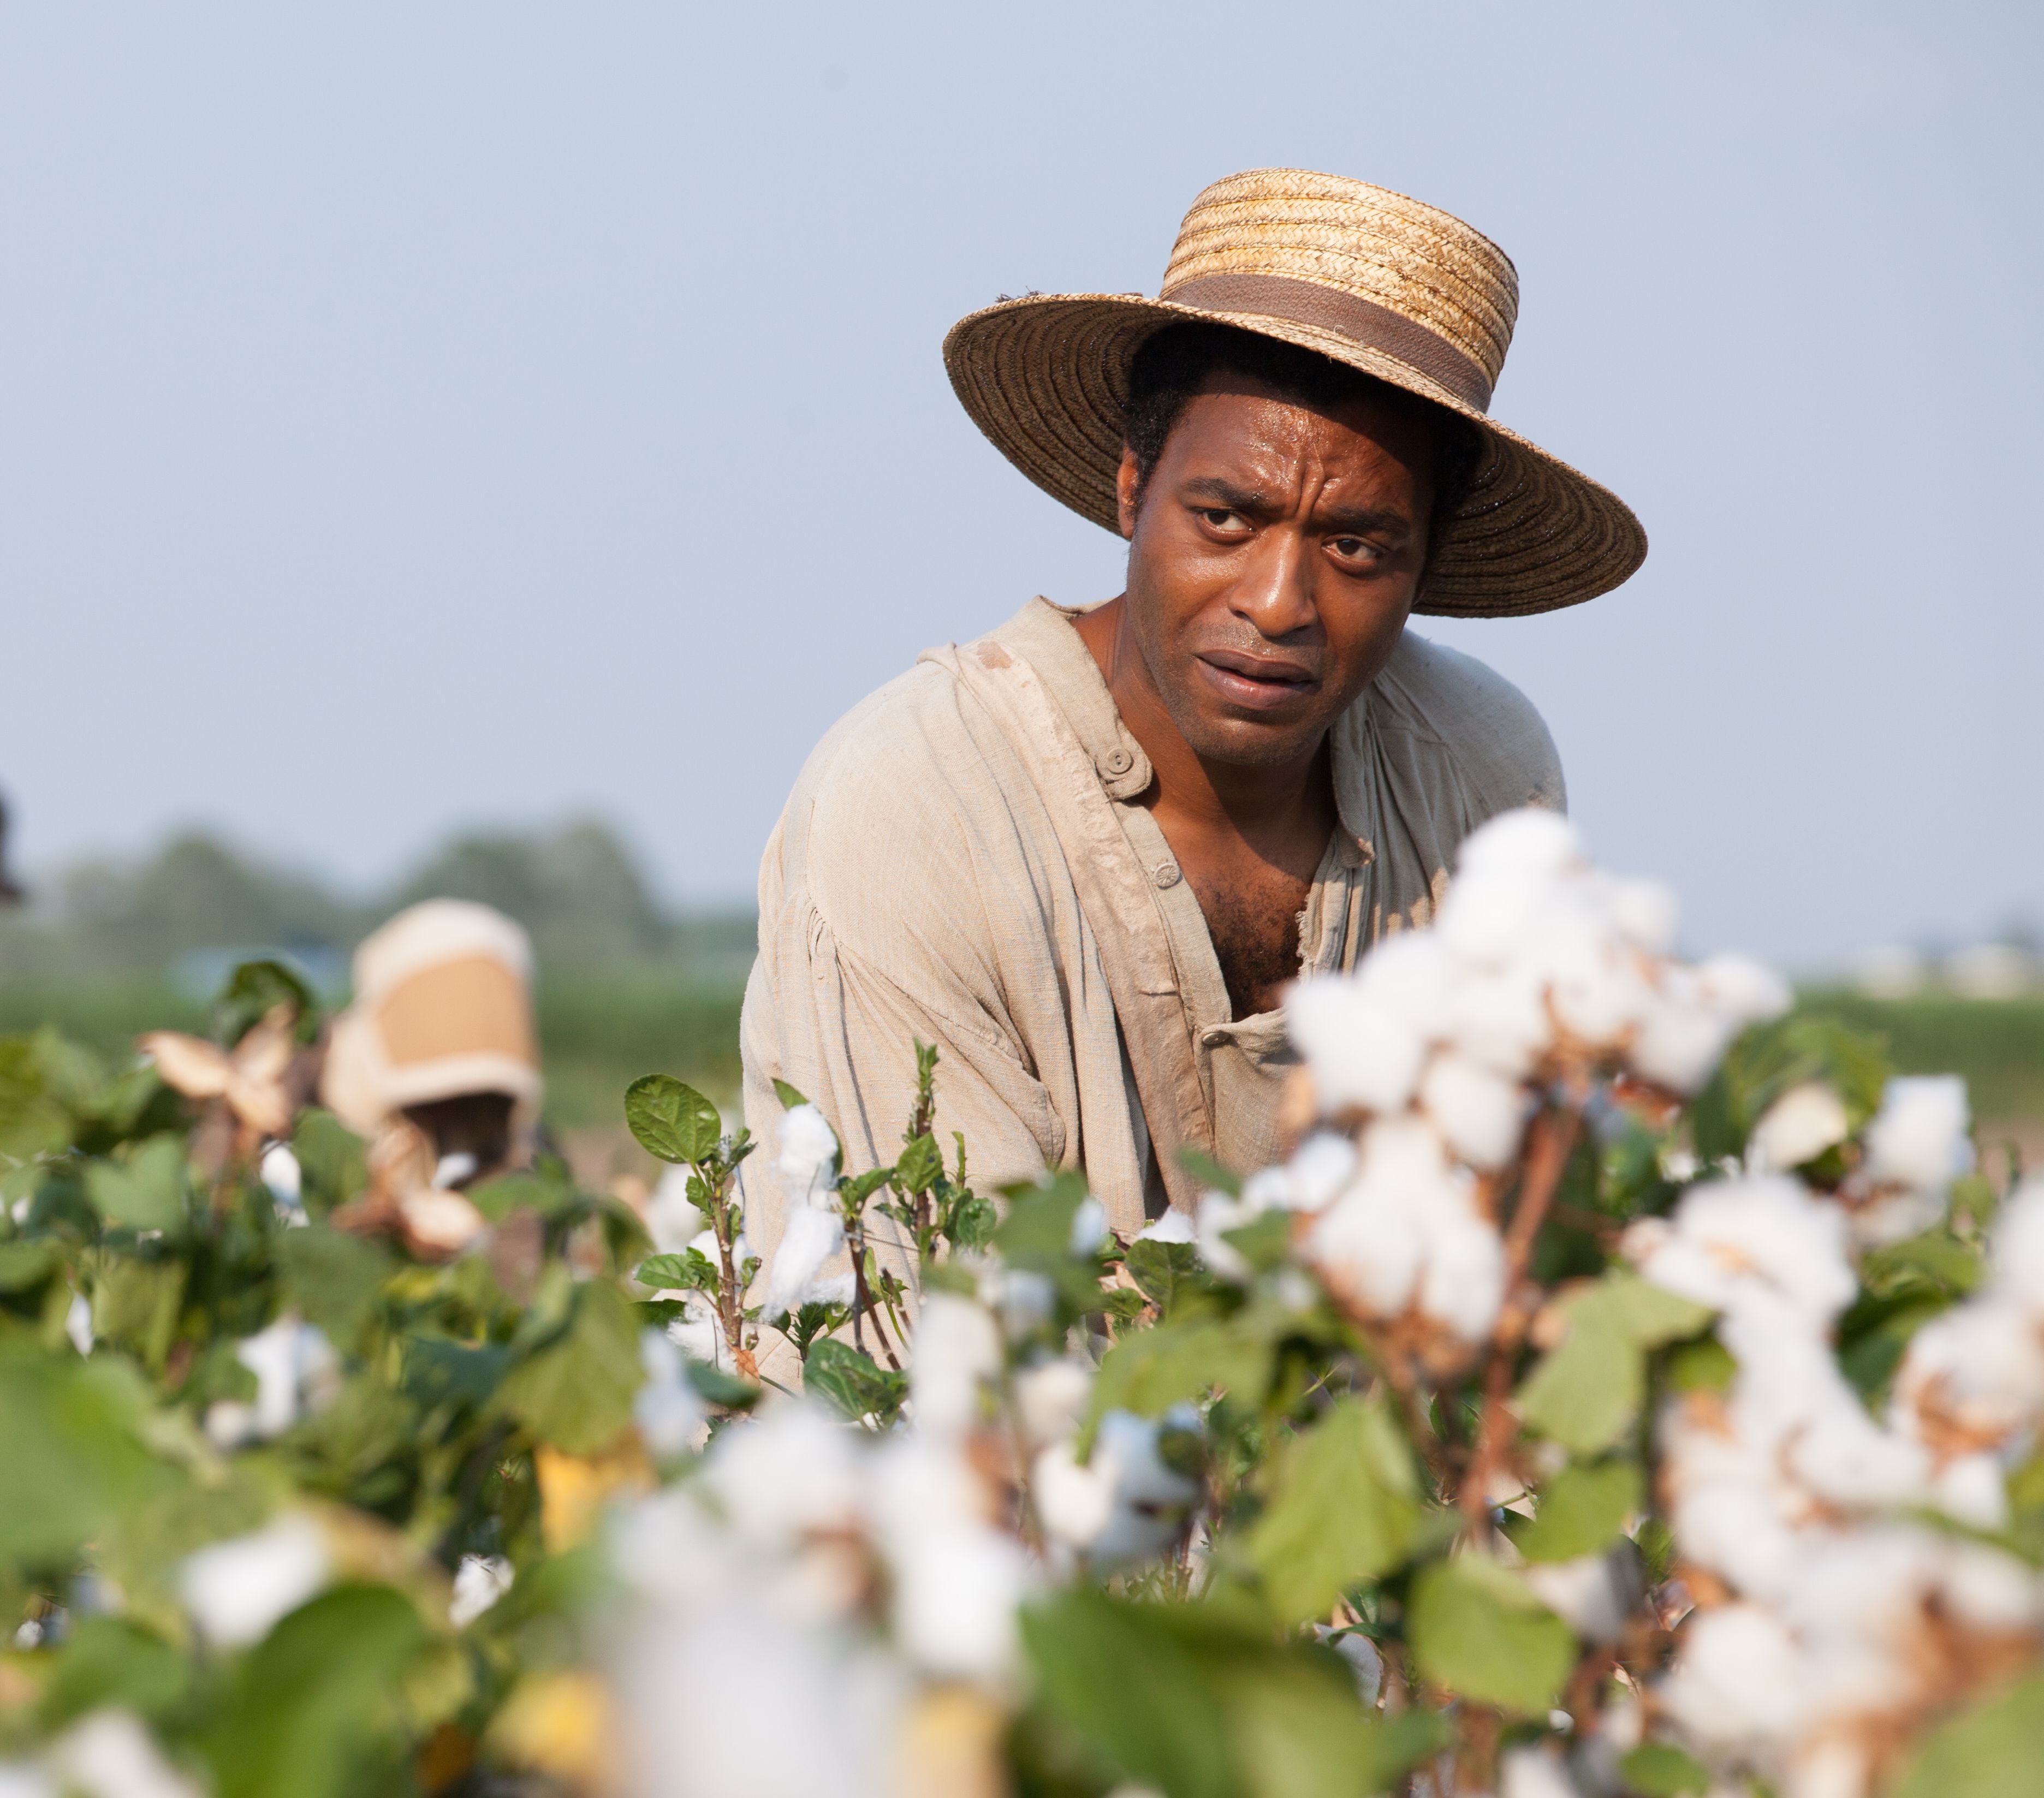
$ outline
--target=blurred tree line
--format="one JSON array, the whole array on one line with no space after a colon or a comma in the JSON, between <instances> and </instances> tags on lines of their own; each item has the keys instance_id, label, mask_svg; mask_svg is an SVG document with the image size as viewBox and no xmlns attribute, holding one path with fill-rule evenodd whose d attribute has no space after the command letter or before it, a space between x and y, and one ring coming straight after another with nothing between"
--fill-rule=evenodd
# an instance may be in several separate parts
<instances>
[{"instance_id":1,"label":"blurred tree line","mask_svg":"<svg viewBox=\"0 0 2044 1798\"><path fill-rule=\"evenodd\" d=\"M453 897L488 903L516 919L531 932L543 974L653 970L712 986L741 983L754 947L754 920L748 911L678 916L660 905L629 847L604 823L582 818L547 830L463 833L438 847L386 892L359 897L243 853L209 834L182 833L142 860L81 862L43 883L24 910L0 914L0 982L38 984L178 978L194 958L218 959L232 952L282 949L330 987L345 982L346 958L359 940L400 908L425 897ZM206 985L210 968L192 967L190 984Z\"/></svg>"}]
</instances>

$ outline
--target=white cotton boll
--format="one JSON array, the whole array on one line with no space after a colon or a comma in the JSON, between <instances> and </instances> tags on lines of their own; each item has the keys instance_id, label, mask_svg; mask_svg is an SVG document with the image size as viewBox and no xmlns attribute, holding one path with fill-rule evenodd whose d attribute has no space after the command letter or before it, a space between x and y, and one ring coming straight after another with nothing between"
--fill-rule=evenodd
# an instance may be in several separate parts
<instances>
[{"instance_id":1,"label":"white cotton boll","mask_svg":"<svg viewBox=\"0 0 2044 1798\"><path fill-rule=\"evenodd\" d=\"M648 1451L661 1459L670 1459L696 1446L706 1432L707 1415L701 1398L686 1377L682 1351L667 1334L651 1327L640 1333L640 1361L647 1379L633 1399L633 1417Z\"/></svg>"},{"instance_id":2,"label":"white cotton boll","mask_svg":"<svg viewBox=\"0 0 2044 1798\"><path fill-rule=\"evenodd\" d=\"M1892 1183L1940 1193L1971 1166L1967 1093L1964 1081L1958 1076L1894 1077L1887 1084L1881 1110L1867 1128L1863 1174L1877 1184Z\"/></svg>"},{"instance_id":3,"label":"white cotton boll","mask_svg":"<svg viewBox=\"0 0 2044 1798\"><path fill-rule=\"evenodd\" d=\"M1842 1101L1828 1082L1811 1081L1792 1086L1776 1100L1754 1127L1748 1151L1757 1170L1788 1170L1804 1165L1846 1139L1850 1127Z\"/></svg>"},{"instance_id":4,"label":"white cotton boll","mask_svg":"<svg viewBox=\"0 0 2044 1798\"><path fill-rule=\"evenodd\" d=\"M1039 1451L1031 1467L1031 1498L1039 1522L1051 1540L1072 1549L1084 1550L1105 1530L1115 1506L1112 1483L1103 1467L1078 1463L1070 1440L1057 1442Z\"/></svg>"},{"instance_id":5,"label":"white cotton boll","mask_svg":"<svg viewBox=\"0 0 2044 1798\"><path fill-rule=\"evenodd\" d=\"M79 1355L88 1356L91 1354L94 1341L90 1304L83 1295L75 1293L69 1303L65 1316L64 1327L67 1337Z\"/></svg>"},{"instance_id":6,"label":"white cotton boll","mask_svg":"<svg viewBox=\"0 0 2044 1798\"><path fill-rule=\"evenodd\" d=\"M1630 1610L1639 1595L1640 1584L1637 1562L1629 1546L1565 1562L1530 1564L1523 1572L1527 1587L1586 1642L1603 1646L1615 1643L1623 1636Z\"/></svg>"},{"instance_id":7,"label":"white cotton boll","mask_svg":"<svg viewBox=\"0 0 2044 1798\"><path fill-rule=\"evenodd\" d=\"M1074 1258L1086 1259L1096 1255L1105 1244L1109 1235L1105 1208L1099 1199L1089 1193L1074 1208L1069 1230L1067 1253Z\"/></svg>"},{"instance_id":8,"label":"white cotton boll","mask_svg":"<svg viewBox=\"0 0 2044 1798\"><path fill-rule=\"evenodd\" d=\"M2037 1573L2011 1555L1981 1544L1950 1539L1940 1543L1937 1584L1948 1608L1963 1623L1979 1631L2012 1634L2032 1629L2041 1616L2039 1582Z\"/></svg>"},{"instance_id":9,"label":"white cotton boll","mask_svg":"<svg viewBox=\"0 0 2044 1798\"><path fill-rule=\"evenodd\" d=\"M1350 1665L1361 1704L1373 1708L1377 1705L1383 1688L1383 1664L1381 1653L1372 1639L1356 1630L1336 1631L1326 1624L1314 1624L1313 1632L1317 1640L1344 1660Z\"/></svg>"},{"instance_id":10,"label":"white cotton boll","mask_svg":"<svg viewBox=\"0 0 2044 1798\"><path fill-rule=\"evenodd\" d=\"M1370 1316L1389 1318L1403 1312L1410 1300L1420 1270L1424 1247L1419 1226L1411 1208L1360 1183L1322 1215L1308 1239L1307 1253L1337 1294Z\"/></svg>"},{"instance_id":11,"label":"white cotton boll","mask_svg":"<svg viewBox=\"0 0 2044 1798\"><path fill-rule=\"evenodd\" d=\"M1195 1241L1200 1259L1215 1276L1235 1285L1247 1284L1254 1271L1239 1251L1224 1239L1227 1234L1254 1220L1266 1208L1251 1200L1247 1189L1241 1200L1213 1189L1202 1193L1195 1222Z\"/></svg>"},{"instance_id":12,"label":"white cotton boll","mask_svg":"<svg viewBox=\"0 0 2044 1798\"><path fill-rule=\"evenodd\" d=\"M1311 1134L1300 1146L1284 1169L1287 1201L1293 1209L1308 1212L1320 1212L1351 1181L1359 1161L1354 1143L1346 1136L1321 1130Z\"/></svg>"},{"instance_id":13,"label":"white cotton boll","mask_svg":"<svg viewBox=\"0 0 2044 1798\"><path fill-rule=\"evenodd\" d=\"M2034 1318L2044 1319L2044 1178L2034 1178L2023 1182L2004 1204L1995 1222L1990 1241L1988 1263L1992 1286Z\"/></svg>"},{"instance_id":14,"label":"white cotton boll","mask_svg":"<svg viewBox=\"0 0 2044 1798\"><path fill-rule=\"evenodd\" d=\"M454 1577L449 1615L450 1624L459 1631L494 1606L511 1588L515 1577L512 1564L501 1556L463 1555Z\"/></svg>"},{"instance_id":15,"label":"white cotton boll","mask_svg":"<svg viewBox=\"0 0 2044 1798\"><path fill-rule=\"evenodd\" d=\"M983 1382L999 1373L1003 1360L1000 1333L990 1313L981 1304L954 1293L928 1292L916 1322L909 1374L916 1424L921 1431L945 1434L961 1433L977 1427L982 1418Z\"/></svg>"},{"instance_id":16,"label":"white cotton boll","mask_svg":"<svg viewBox=\"0 0 2044 1798\"><path fill-rule=\"evenodd\" d=\"M1921 1444L1882 1430L1865 1412L1854 1393L1841 1382L1838 1389L1798 1435L1788 1454L1791 1470L1811 1492L1836 1505L1892 1506L1917 1503L1925 1496L1931 1470L1929 1456ZM1764 1381L1772 1376L1765 1364L1758 1365L1753 1377Z\"/></svg>"},{"instance_id":17,"label":"white cotton boll","mask_svg":"<svg viewBox=\"0 0 2044 1798\"><path fill-rule=\"evenodd\" d=\"M1531 969L1516 967L1498 973L1473 973L1458 981L1450 995L1448 1039L1462 1055L1512 1080L1527 1078L1552 1044L1553 1030L1543 982Z\"/></svg>"},{"instance_id":18,"label":"white cotton boll","mask_svg":"<svg viewBox=\"0 0 2044 1798\"><path fill-rule=\"evenodd\" d=\"M1450 951L1429 931L1401 932L1380 941L1361 959L1354 978L1362 996L1370 1004L1390 1011L1425 1040L1437 1040L1445 1030L1449 996L1458 974Z\"/></svg>"},{"instance_id":19,"label":"white cotton boll","mask_svg":"<svg viewBox=\"0 0 2044 1798\"><path fill-rule=\"evenodd\" d=\"M790 1207L823 1201L836 1173L839 1148L834 1132L821 1112L813 1105L802 1105L787 1110L782 1120L778 1169Z\"/></svg>"},{"instance_id":20,"label":"white cotton boll","mask_svg":"<svg viewBox=\"0 0 2044 1798\"><path fill-rule=\"evenodd\" d=\"M703 1213L687 1198L690 1170L682 1166L669 1166L659 1181L647 1204L644 1220L657 1251L663 1253L681 1253L705 1228Z\"/></svg>"},{"instance_id":21,"label":"white cotton boll","mask_svg":"<svg viewBox=\"0 0 2044 1798\"><path fill-rule=\"evenodd\" d=\"M665 1332L667 1339L690 1358L707 1365L727 1367L730 1359L729 1350L716 1309L707 1294L693 1290L680 1296L678 1301L683 1306L683 1315L668 1322Z\"/></svg>"},{"instance_id":22,"label":"white cotton boll","mask_svg":"<svg viewBox=\"0 0 2044 1798\"><path fill-rule=\"evenodd\" d=\"M1709 1001L1739 1025L1766 1021L1787 1012L1793 1003L1793 993L1785 981L1772 970L1747 956L1731 952L1712 957L1694 970L1701 991Z\"/></svg>"},{"instance_id":23,"label":"white cotton boll","mask_svg":"<svg viewBox=\"0 0 2044 1798\"><path fill-rule=\"evenodd\" d=\"M1612 881L1607 896L1610 916L1619 931L1635 947L1651 955L1666 955L1673 947L1679 915L1678 904L1672 889L1660 882L1637 878Z\"/></svg>"},{"instance_id":24,"label":"white cotton boll","mask_svg":"<svg viewBox=\"0 0 2044 1798\"><path fill-rule=\"evenodd\" d=\"M1499 1798L1581 1798L1581 1791L1558 1753L1543 1746L1523 1746L1507 1750L1499 1762Z\"/></svg>"},{"instance_id":25,"label":"white cotton boll","mask_svg":"<svg viewBox=\"0 0 2044 1798\"><path fill-rule=\"evenodd\" d=\"M1937 1509L1958 1521L1984 1531L1998 1531L2007 1527L2010 1515L2004 1470L1999 1458L1991 1453L1981 1452L1956 1457L1937 1472L1931 1485L1931 1500Z\"/></svg>"},{"instance_id":26,"label":"white cotton boll","mask_svg":"<svg viewBox=\"0 0 2044 1798\"><path fill-rule=\"evenodd\" d=\"M1066 1440L1076 1435L1091 1397L1094 1374L1090 1368L1067 1357L1040 1362L1016 1374L1013 1383L1015 1407L1025 1441L1033 1447Z\"/></svg>"},{"instance_id":27,"label":"white cotton boll","mask_svg":"<svg viewBox=\"0 0 2044 1798\"><path fill-rule=\"evenodd\" d=\"M259 1162L259 1178L288 1222L294 1224L306 1223L302 1201L302 1171L295 1154L287 1145L275 1142L264 1151Z\"/></svg>"},{"instance_id":28,"label":"white cotton boll","mask_svg":"<svg viewBox=\"0 0 2044 1798\"><path fill-rule=\"evenodd\" d=\"M1991 1289L1988 1293L1934 1317L1917 1331L1905 1352L1894 1384L1896 1413L1905 1420L1912 1413L1934 1412L1944 1422L1989 1440L2004 1438L2029 1423L2044 1407L2044 1343L2031 1317Z\"/></svg>"},{"instance_id":29,"label":"white cotton boll","mask_svg":"<svg viewBox=\"0 0 2044 1798\"><path fill-rule=\"evenodd\" d=\"M982 1525L954 1524L902 1536L890 1563L893 1581L891 1618L897 1644L924 1672L939 1677L995 1681L1012 1672L1017 1657L1016 1612L1024 1589L1028 1567L1020 1546L1013 1539Z\"/></svg>"},{"instance_id":30,"label":"white cotton boll","mask_svg":"<svg viewBox=\"0 0 2044 1798\"><path fill-rule=\"evenodd\" d=\"M1011 1341L1020 1339L1048 1325L1055 1314L1056 1287L1048 1276L1032 1270L1011 1269L1002 1270L992 1283L1003 1331Z\"/></svg>"},{"instance_id":31,"label":"white cotton boll","mask_svg":"<svg viewBox=\"0 0 2044 1798\"><path fill-rule=\"evenodd\" d=\"M94 1712L75 1724L50 1746L45 1758L68 1789L86 1798L202 1798L203 1787L173 1767L140 1719L125 1710L108 1708Z\"/></svg>"},{"instance_id":32,"label":"white cotton boll","mask_svg":"<svg viewBox=\"0 0 2044 1798\"><path fill-rule=\"evenodd\" d=\"M1581 865L1581 841L1566 817L1546 809L1527 806L1500 813L1477 828L1461 844L1455 856L1458 877L1461 880L1493 878L1552 882Z\"/></svg>"},{"instance_id":33,"label":"white cotton boll","mask_svg":"<svg viewBox=\"0 0 2044 1798\"><path fill-rule=\"evenodd\" d=\"M1086 1543L1087 1558L1095 1573L1105 1574L1132 1566L1163 1552L1176 1539L1200 1494L1199 1485L1162 1461L1158 1446L1162 1427L1186 1427L1197 1420L1182 1407L1161 1423L1117 1409L1102 1418L1093 1446L1091 1465L1108 1484L1112 1501L1105 1526Z\"/></svg>"},{"instance_id":34,"label":"white cotton boll","mask_svg":"<svg viewBox=\"0 0 2044 1798\"><path fill-rule=\"evenodd\" d=\"M1627 1058L1632 1070L1643 1080L1678 1094L1688 1096L1700 1089L1710 1078L1737 1031L1735 1024L1685 989L1692 983L1673 977L1687 974L1688 970L1667 970L1660 988L1650 997L1640 1014Z\"/></svg>"},{"instance_id":35,"label":"white cotton boll","mask_svg":"<svg viewBox=\"0 0 2044 1798\"><path fill-rule=\"evenodd\" d=\"M1873 1787L1869 1748L1858 1740L1836 1735L1828 1735L1799 1746L1781 1785L1782 1798L1867 1798Z\"/></svg>"},{"instance_id":36,"label":"white cotton boll","mask_svg":"<svg viewBox=\"0 0 2044 1798\"><path fill-rule=\"evenodd\" d=\"M787 1209L783 1236L774 1255L763 1313L770 1320L778 1318L799 1303L802 1293L826 1265L844 1247L843 1221L836 1212L806 1205L793 1205Z\"/></svg>"},{"instance_id":37,"label":"white cotton boll","mask_svg":"<svg viewBox=\"0 0 2044 1798\"><path fill-rule=\"evenodd\" d=\"M1649 1281L1716 1308L1735 1302L1744 1281L1759 1281L1789 1300L1806 1319L1827 1324L1852 1300L1858 1283L1847 1258L1846 1217L1838 1205L1819 1199L1786 1175L1767 1175L1708 1182L1687 1191L1673 1212L1674 1237L1650 1256L1639 1270Z\"/></svg>"},{"instance_id":38,"label":"white cotton boll","mask_svg":"<svg viewBox=\"0 0 2044 1798\"><path fill-rule=\"evenodd\" d=\"M1734 1750L1746 1746L1766 1747L1797 1735L1804 1720L1804 1670L1792 1641L1778 1620L1754 1605L1736 1603L1695 1615L1682 1631L1677 1665L1661 1689L1662 1704L1687 1735L1708 1750Z\"/></svg>"},{"instance_id":39,"label":"white cotton boll","mask_svg":"<svg viewBox=\"0 0 2044 1798\"><path fill-rule=\"evenodd\" d=\"M1193 1220L1189 1213L1174 1207L1165 1212L1163 1216L1147 1224L1139 1233L1136 1239L1170 1243L1190 1243L1195 1240L1197 1232Z\"/></svg>"},{"instance_id":40,"label":"white cotton boll","mask_svg":"<svg viewBox=\"0 0 2044 1798\"><path fill-rule=\"evenodd\" d=\"M0 1798L62 1798L56 1785L40 1769L22 1762L0 1762Z\"/></svg>"},{"instance_id":41,"label":"white cotton boll","mask_svg":"<svg viewBox=\"0 0 2044 1798\"><path fill-rule=\"evenodd\" d=\"M1546 882L1509 877L1474 877L1465 874L1455 879L1443 901L1432 930L1446 948L1473 970L1494 972L1508 968L1537 943L1552 892Z\"/></svg>"},{"instance_id":42,"label":"white cotton boll","mask_svg":"<svg viewBox=\"0 0 2044 1798\"><path fill-rule=\"evenodd\" d=\"M1946 1205L1945 1193L1905 1189L1889 1192L1858 1206L1848 1215L1853 1240L1862 1247L1878 1247L1904 1241L1933 1228L1945 1216Z\"/></svg>"},{"instance_id":43,"label":"white cotton boll","mask_svg":"<svg viewBox=\"0 0 2044 1798\"><path fill-rule=\"evenodd\" d=\"M1504 1166L1517 1151L1528 1105L1523 1087L1452 1049L1435 1053L1420 1084L1420 1101L1450 1147L1465 1162L1481 1171L1493 1171Z\"/></svg>"},{"instance_id":44,"label":"white cotton boll","mask_svg":"<svg viewBox=\"0 0 2044 1798\"><path fill-rule=\"evenodd\" d=\"M1776 1496L1764 1486L1710 1483L1684 1492L1676 1500L1671 1518L1677 1540L1685 1558L1720 1575L1748 1595L1769 1600L1785 1590L1796 1567L1800 1550L1798 1535L1784 1522Z\"/></svg>"},{"instance_id":45,"label":"white cotton boll","mask_svg":"<svg viewBox=\"0 0 2044 1798\"><path fill-rule=\"evenodd\" d=\"M224 1399L213 1401L207 1407L201 1425L209 1442L221 1452L227 1453L257 1439L255 1407L239 1400Z\"/></svg>"},{"instance_id":46,"label":"white cotton boll","mask_svg":"<svg viewBox=\"0 0 2044 1798\"><path fill-rule=\"evenodd\" d=\"M1465 1200L1459 1207L1435 1207L1420 1214L1419 1223L1425 1243L1426 1268L1420 1285L1418 1304L1422 1313L1442 1324L1461 1341L1474 1344L1488 1339L1503 1302L1505 1275L1504 1247L1496 1230Z\"/></svg>"},{"instance_id":47,"label":"white cotton boll","mask_svg":"<svg viewBox=\"0 0 2044 1798\"><path fill-rule=\"evenodd\" d=\"M1601 1047L1616 1045L1634 1026L1652 1004L1654 995L1641 972L1634 952L1614 941L1599 920L1572 907L1549 925L1539 945L1535 962L1547 976L1549 1002L1559 1026L1578 1041Z\"/></svg>"},{"instance_id":48,"label":"white cotton boll","mask_svg":"<svg viewBox=\"0 0 2044 1798\"><path fill-rule=\"evenodd\" d=\"M855 1520L859 1500L859 1479L851 1435L837 1419L813 1402L778 1404L742 1429L727 1431L720 1436L704 1462L701 1482L713 1496L736 1535L763 1546L780 1546L803 1534L845 1529Z\"/></svg>"},{"instance_id":49,"label":"white cotton boll","mask_svg":"<svg viewBox=\"0 0 2044 1798\"><path fill-rule=\"evenodd\" d=\"M329 1382L339 1373L336 1357L322 1332L288 1313L236 1345L235 1358L256 1376L258 1389L249 1419L252 1433L265 1439L282 1435L298 1420L302 1389L308 1385Z\"/></svg>"},{"instance_id":50,"label":"white cotton boll","mask_svg":"<svg viewBox=\"0 0 2044 1798\"><path fill-rule=\"evenodd\" d=\"M1350 977L1325 976L1301 980L1291 989L1285 1005L1288 1032L1310 1068L1315 1093L1323 1112L1331 1113L1356 1108L1379 1112L1395 1111L1406 1105L1417 1081L1425 1052L1425 1042L1417 1028L1390 1007L1367 997L1359 982Z\"/></svg>"},{"instance_id":51,"label":"white cotton boll","mask_svg":"<svg viewBox=\"0 0 2044 1798\"><path fill-rule=\"evenodd\" d=\"M263 1639L275 1623L325 1587L332 1571L331 1556L317 1526L302 1515L286 1513L260 1531L203 1548L186 1558L180 1577L180 1589L186 1607L200 1632L217 1646L244 1647Z\"/></svg>"}]
</instances>

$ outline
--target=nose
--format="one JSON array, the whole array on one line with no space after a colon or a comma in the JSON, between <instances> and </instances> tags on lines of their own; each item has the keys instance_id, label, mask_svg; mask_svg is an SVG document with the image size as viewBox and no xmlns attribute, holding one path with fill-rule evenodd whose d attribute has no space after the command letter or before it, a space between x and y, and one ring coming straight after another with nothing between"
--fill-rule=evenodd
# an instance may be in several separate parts
<instances>
[{"instance_id":1,"label":"nose","mask_svg":"<svg viewBox=\"0 0 2044 1798\"><path fill-rule=\"evenodd\" d=\"M1313 567L1304 533L1287 521L1267 528L1258 534L1251 555L1231 597L1231 608L1270 640L1289 637L1318 622L1312 587Z\"/></svg>"}]
</instances>

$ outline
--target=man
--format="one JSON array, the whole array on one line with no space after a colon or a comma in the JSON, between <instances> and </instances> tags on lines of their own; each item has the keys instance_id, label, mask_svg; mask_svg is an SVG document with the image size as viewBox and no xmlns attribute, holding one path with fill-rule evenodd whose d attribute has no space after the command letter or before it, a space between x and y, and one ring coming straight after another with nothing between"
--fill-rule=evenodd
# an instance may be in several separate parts
<instances>
[{"instance_id":1,"label":"man","mask_svg":"<svg viewBox=\"0 0 2044 1798\"><path fill-rule=\"evenodd\" d=\"M1644 535L1621 501L1485 416L1516 313L1516 275L1502 252L1450 215L1361 182L1297 171L1257 171L1209 187L1185 217L1159 298L1029 295L966 317L944 346L955 390L980 428L1032 481L1130 544L1125 591L1089 611L1035 601L978 643L935 651L840 721L812 755L765 852L759 945L741 1027L747 1122L770 1144L782 1114L773 1081L800 1088L832 1120L854 1168L893 1159L912 1093L914 1038L939 1046L938 1130L963 1131L981 1186L1081 1166L1120 1233L1197 1197L1178 1152L1189 1146L1243 1170L1270 1160L1285 1048L1280 996L1299 974L1349 969L1373 940L1430 916L1459 839L1496 811L1566 801L1554 746L1530 703L1482 665L1405 631L1411 613L1493 617L1548 610L1608 591L1640 565ZM769 1154L746 1166L754 1238L770 1254L782 1227Z\"/></svg>"}]
</instances>

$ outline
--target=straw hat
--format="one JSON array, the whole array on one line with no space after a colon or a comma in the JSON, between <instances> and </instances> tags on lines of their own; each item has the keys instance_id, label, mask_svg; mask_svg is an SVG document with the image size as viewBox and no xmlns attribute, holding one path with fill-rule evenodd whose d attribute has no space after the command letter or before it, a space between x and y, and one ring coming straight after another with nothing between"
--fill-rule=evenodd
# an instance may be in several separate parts
<instances>
[{"instance_id":1,"label":"straw hat","mask_svg":"<svg viewBox=\"0 0 2044 1798\"><path fill-rule=\"evenodd\" d=\"M344 1123L365 1136L403 1108L471 1094L501 1093L514 1100L514 1129L528 1124L537 1112L542 1088L529 992L532 955L523 928L491 908L466 901L433 899L401 912L361 943L354 955L354 1001L334 1022L322 1079L322 1097Z\"/></svg>"},{"instance_id":2,"label":"straw hat","mask_svg":"<svg viewBox=\"0 0 2044 1798\"><path fill-rule=\"evenodd\" d=\"M1492 617L1541 612L1583 601L1619 585L1641 565L1647 547L1630 509L1604 487L1486 417L1519 304L1516 270L1500 248L1450 214L1362 182L1308 171L1262 169L1231 176L1204 190L1185 216L1156 300L1138 294L1035 295L1006 301L962 319L945 339L944 357L956 393L974 422L1025 475L1068 506L1110 529L1118 529L1116 485L1130 364L1142 342L1166 325L1192 319L1231 325L1310 349L1431 400L1477 425L1487 445L1470 493L1439 536L1416 613Z\"/></svg>"}]
</instances>

